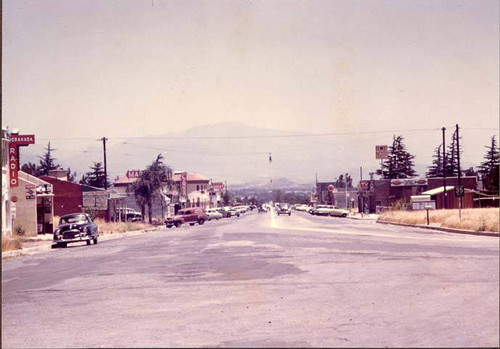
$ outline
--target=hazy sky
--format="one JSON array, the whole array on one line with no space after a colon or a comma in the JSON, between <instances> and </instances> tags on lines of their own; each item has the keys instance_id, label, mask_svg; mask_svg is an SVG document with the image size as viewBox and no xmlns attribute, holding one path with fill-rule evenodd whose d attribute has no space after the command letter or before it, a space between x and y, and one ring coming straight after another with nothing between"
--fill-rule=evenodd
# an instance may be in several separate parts
<instances>
[{"instance_id":1,"label":"hazy sky","mask_svg":"<svg viewBox=\"0 0 500 349\"><path fill-rule=\"evenodd\" d=\"M151 0L131 1L3 0L3 124L43 139L83 137L111 137L141 136L182 131L195 126L226 121L239 121L254 126L315 133L348 131L454 127L457 122L464 130L464 142L471 144L475 157L482 156L489 137L498 132L499 102L499 2L495 0L443 1L436 0L352 1L173 1ZM433 148L440 138L440 132L433 132L431 138L421 134L413 143L431 141Z\"/></svg>"}]
</instances>

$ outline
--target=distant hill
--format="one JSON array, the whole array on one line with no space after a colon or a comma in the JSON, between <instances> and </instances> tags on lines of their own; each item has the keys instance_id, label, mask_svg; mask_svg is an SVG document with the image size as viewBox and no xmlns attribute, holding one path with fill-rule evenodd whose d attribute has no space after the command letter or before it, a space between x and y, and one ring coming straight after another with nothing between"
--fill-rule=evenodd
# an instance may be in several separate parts
<instances>
[{"instance_id":1,"label":"distant hill","mask_svg":"<svg viewBox=\"0 0 500 349\"><path fill-rule=\"evenodd\" d=\"M300 184L290 180L286 178L276 178L271 183L270 179L262 179L249 182L242 184L227 185L229 190L269 190L273 189L294 190L311 190L314 184Z\"/></svg>"},{"instance_id":2,"label":"distant hill","mask_svg":"<svg viewBox=\"0 0 500 349\"><path fill-rule=\"evenodd\" d=\"M269 179L274 178L273 186L277 188L309 188L318 174L318 181L334 180L341 174L349 173L355 181L359 180L360 166L363 166L363 175L365 179L381 165L374 157L374 145L391 142L392 136L388 135L379 136L374 140L372 135L310 137L304 132L288 132L266 128L254 127L235 122L223 122L215 124L197 126L180 133L168 132L168 125L157 125L166 131L158 135L145 137L138 132L137 138L123 139L109 139L107 145L107 159L109 179L113 181L117 176L123 176L128 169L143 169L154 160L159 153L164 154L165 162L175 170L182 170L199 173L215 181L227 182L229 186L239 185L243 187L264 187L269 184ZM78 178L89 169L93 162L103 162L102 142L84 140L76 142L55 141L50 144L57 150L53 154L60 165L78 172ZM38 163L37 155L42 155L47 142L40 142L22 150L21 162L34 161ZM416 169L422 176L425 172L425 166L416 162ZM272 162L268 161L271 152ZM411 153L413 148L407 147Z\"/></svg>"}]
</instances>

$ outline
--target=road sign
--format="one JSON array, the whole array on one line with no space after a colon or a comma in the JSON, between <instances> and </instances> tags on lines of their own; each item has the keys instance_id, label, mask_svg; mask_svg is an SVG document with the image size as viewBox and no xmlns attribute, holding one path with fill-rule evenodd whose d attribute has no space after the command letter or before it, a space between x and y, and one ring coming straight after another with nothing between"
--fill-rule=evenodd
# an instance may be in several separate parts
<instances>
[{"instance_id":1,"label":"road sign","mask_svg":"<svg viewBox=\"0 0 500 349\"><path fill-rule=\"evenodd\" d=\"M456 186L455 189L455 196L458 197L463 197L464 195L464 186Z\"/></svg>"},{"instance_id":2,"label":"road sign","mask_svg":"<svg viewBox=\"0 0 500 349\"><path fill-rule=\"evenodd\" d=\"M387 159L388 157L388 146L386 145L377 145L375 146L376 154L376 159Z\"/></svg>"}]
</instances>

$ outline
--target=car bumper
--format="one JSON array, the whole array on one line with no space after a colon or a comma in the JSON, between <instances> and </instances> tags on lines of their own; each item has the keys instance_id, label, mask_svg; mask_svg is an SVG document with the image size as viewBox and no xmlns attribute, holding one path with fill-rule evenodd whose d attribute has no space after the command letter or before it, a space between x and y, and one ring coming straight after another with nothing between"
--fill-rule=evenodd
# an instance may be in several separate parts
<instances>
[{"instance_id":1,"label":"car bumper","mask_svg":"<svg viewBox=\"0 0 500 349\"><path fill-rule=\"evenodd\" d=\"M76 242L89 241L96 237L81 233L71 238L64 238L64 237L60 235L54 236L53 243L69 243Z\"/></svg>"}]
</instances>

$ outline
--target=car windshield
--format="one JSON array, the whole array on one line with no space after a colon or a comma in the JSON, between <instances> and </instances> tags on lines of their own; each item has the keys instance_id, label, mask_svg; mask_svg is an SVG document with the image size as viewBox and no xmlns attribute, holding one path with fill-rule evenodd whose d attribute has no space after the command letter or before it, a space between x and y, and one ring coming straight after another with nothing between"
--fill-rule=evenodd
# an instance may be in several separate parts
<instances>
[{"instance_id":1,"label":"car windshield","mask_svg":"<svg viewBox=\"0 0 500 349\"><path fill-rule=\"evenodd\" d=\"M86 222L86 216L83 214L78 214L74 215L70 215L61 217L59 224L60 225L72 223L75 223Z\"/></svg>"}]
</instances>

